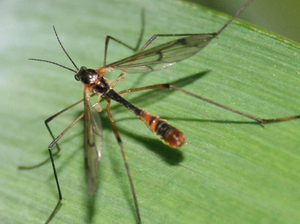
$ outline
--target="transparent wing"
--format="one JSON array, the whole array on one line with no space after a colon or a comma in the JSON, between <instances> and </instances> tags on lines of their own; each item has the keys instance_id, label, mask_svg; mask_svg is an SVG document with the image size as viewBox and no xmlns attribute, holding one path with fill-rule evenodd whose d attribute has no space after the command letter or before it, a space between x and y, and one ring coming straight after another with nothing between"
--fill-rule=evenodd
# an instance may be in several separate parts
<instances>
[{"instance_id":1,"label":"transparent wing","mask_svg":"<svg viewBox=\"0 0 300 224\"><path fill-rule=\"evenodd\" d=\"M89 102L87 94L85 94L84 101L84 124L85 128L84 132L85 132L84 136L85 158L86 180L88 191L91 195L95 192L97 185L97 177L99 164L102 154L103 145L102 132L102 128L101 121L99 113L96 109L92 108Z\"/></svg>"},{"instance_id":2,"label":"transparent wing","mask_svg":"<svg viewBox=\"0 0 300 224\"><path fill-rule=\"evenodd\" d=\"M153 71L164 69L173 65L182 60L192 56L205 47L217 34L198 34L175 40L158 46L134 55L124 59L108 65L105 67L110 67L114 69L123 70L131 63L132 63L126 73L147 73Z\"/></svg>"}]
</instances>

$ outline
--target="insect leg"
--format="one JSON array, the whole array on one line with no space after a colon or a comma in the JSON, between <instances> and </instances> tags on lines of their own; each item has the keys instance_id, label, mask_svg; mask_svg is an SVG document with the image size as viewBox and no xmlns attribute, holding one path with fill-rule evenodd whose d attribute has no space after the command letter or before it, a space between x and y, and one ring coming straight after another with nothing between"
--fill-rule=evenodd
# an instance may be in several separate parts
<instances>
[{"instance_id":1,"label":"insect leg","mask_svg":"<svg viewBox=\"0 0 300 224\"><path fill-rule=\"evenodd\" d=\"M247 117L254 120L258 122L263 126L264 123L278 122L283 121L291 120L295 119L300 118L300 115L296 116L290 116L281 118L267 119L260 118L243 112L234 109L224 105L211 100L206 98L192 93L174 85L170 84L157 84L159 85L155 85L137 88L129 89L118 92L118 94L122 94L130 92L145 90L150 89L160 89L167 88L177 90L184 93L214 105L222 108L229 111L236 113L245 117Z\"/></svg>"},{"instance_id":2,"label":"insect leg","mask_svg":"<svg viewBox=\"0 0 300 224\"><path fill-rule=\"evenodd\" d=\"M84 101L82 100L79 101L71 105L64 109L53 115L47 119L45 120L45 124L47 128L48 132L49 132L54 142L55 138L48 124L50 122L58 116L68 110L82 102ZM47 163L50 159L51 158L47 158L47 159L40 163L32 166L19 166L18 169L33 169L41 166ZM57 146L57 152L53 153L53 157L57 156L60 151L60 148L56 140L56 142L52 147L55 145ZM52 141L51 145L53 143Z\"/></svg>"},{"instance_id":3,"label":"insect leg","mask_svg":"<svg viewBox=\"0 0 300 224\"><path fill-rule=\"evenodd\" d=\"M54 157L60 152L60 148L58 144L57 143L63 135L81 119L84 115L84 113L83 113L75 120L59 135L55 138L48 124L51 121L58 116L66 111L82 102L84 100L81 100L77 102L62 110L45 120L45 124L53 140L48 147L49 154L49 158L42 162L34 166L27 166L29 167L24 166L20 166L17 168L22 169L31 169L36 168L47 163L50 159L55 179L58 192L59 199L54 209L49 217L46 222L46 224L49 223L59 209L62 199L62 195L58 179L54 161ZM57 152L53 153L52 152L52 148L56 145L57 147Z\"/></svg>"},{"instance_id":4,"label":"insect leg","mask_svg":"<svg viewBox=\"0 0 300 224\"><path fill-rule=\"evenodd\" d=\"M144 34L145 26L145 11L146 10L142 9L142 25L140 35L137 43L135 47L132 47L129 45L111 36L107 36L106 38L105 45L104 62L104 66L106 66L107 55L109 42L110 39L113 40L118 43L134 51L135 53L140 47L140 45Z\"/></svg>"},{"instance_id":5,"label":"insect leg","mask_svg":"<svg viewBox=\"0 0 300 224\"><path fill-rule=\"evenodd\" d=\"M60 187L56 170L53 156L57 154L52 154L52 150L53 146L57 145L57 143L64 134L77 123L80 119L84 117L84 113L82 113L79 117L72 122L60 135L56 137L48 147L48 149L52 166L55 179L57 187L59 198L59 199L54 209L49 217L46 222L46 224L49 223L56 213L57 212L62 200L62 195ZM49 127L49 130L52 136L53 136L51 131ZM48 125L47 126L48 128Z\"/></svg>"},{"instance_id":6,"label":"insect leg","mask_svg":"<svg viewBox=\"0 0 300 224\"><path fill-rule=\"evenodd\" d=\"M130 171L128 162L125 150L120 136L118 132L112 117L110 109L110 101L108 98L107 103L108 101L107 107L107 111L109 118L111 124L116 138L121 150L122 154L122 155L126 169L127 175L130 183L131 191L133 196L135 207L138 223L140 224L142 223L141 220L137 198L135 191L135 189Z\"/></svg>"}]
</instances>

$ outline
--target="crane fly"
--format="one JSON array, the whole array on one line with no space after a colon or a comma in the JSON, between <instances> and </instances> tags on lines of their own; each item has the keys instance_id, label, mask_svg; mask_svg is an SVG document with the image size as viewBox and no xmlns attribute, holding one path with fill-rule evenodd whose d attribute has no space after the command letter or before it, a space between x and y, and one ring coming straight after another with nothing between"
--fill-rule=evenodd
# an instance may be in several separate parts
<instances>
[{"instance_id":1,"label":"crane fly","mask_svg":"<svg viewBox=\"0 0 300 224\"><path fill-rule=\"evenodd\" d=\"M84 136L85 158L86 180L88 192L93 195L97 187L97 177L99 162L101 158L103 145L102 136L101 123L99 115L100 110L98 105L103 101L107 101L107 111L110 122L116 138L121 150L133 198L138 223L142 223L137 198L126 155L121 138L112 117L110 107L111 101L116 101L124 106L146 124L146 126L160 138L163 142L171 147L177 148L183 145L185 141L184 134L165 120L151 114L129 102L121 96L122 94L137 91L152 89L162 89L166 88L176 90L196 98L230 111L249 118L263 125L263 123L285 121L300 118L300 116L291 116L282 118L268 119L259 118L239 111L187 91L172 84L161 84L124 90L117 93L114 89L118 81L122 80L125 73L146 73L154 71L161 70L174 65L178 62L194 55L206 46L226 28L253 0L250 0L240 9L236 13L221 29L214 33L180 34L159 34L153 35L137 53L129 57L110 64L106 64L107 55L109 40L113 40L131 49L138 50L143 34L143 28L136 48L133 48L126 44L110 36L106 36L104 59L104 66L97 69L89 69L83 66L78 68L63 46L54 27L53 28L57 39L62 49L74 66L76 70L51 61L39 59L29 59L31 60L40 61L53 64L71 71L75 73L75 79L83 83L84 89L84 99L64 109L45 120L45 124L53 140L48 147L50 157L41 163L30 167L21 166L20 169L30 169L38 167L44 164L50 160L52 165L59 197L57 204L46 222L49 223L54 216L61 204L62 196L54 161L54 157L58 155L60 149L58 142L65 133L77 123L80 119L84 117ZM84 112L64 130L61 134L55 137L47 124L59 115L82 102L84 105ZM182 37L161 45L145 50L157 37L175 37ZM116 69L122 71L116 80L109 80L105 78L105 74ZM95 96L98 97L97 103L92 104L90 98ZM57 151L52 154L52 148L57 145Z\"/></svg>"}]
</instances>

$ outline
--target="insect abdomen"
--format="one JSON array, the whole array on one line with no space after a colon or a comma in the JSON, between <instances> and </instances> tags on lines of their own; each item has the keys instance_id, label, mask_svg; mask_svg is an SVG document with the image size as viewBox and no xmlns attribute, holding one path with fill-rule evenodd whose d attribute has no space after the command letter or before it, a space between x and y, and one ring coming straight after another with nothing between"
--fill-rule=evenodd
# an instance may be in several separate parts
<instances>
[{"instance_id":1,"label":"insect abdomen","mask_svg":"<svg viewBox=\"0 0 300 224\"><path fill-rule=\"evenodd\" d=\"M172 126L166 121L162 119L157 116L152 115L141 109L126 100L118 94L112 89L110 89L105 95L111 99L116 101L123 105L132 112L138 116L148 127L151 130L163 140L163 142L171 147L175 148L179 147L185 142L185 138L183 133L174 127Z\"/></svg>"},{"instance_id":2,"label":"insect abdomen","mask_svg":"<svg viewBox=\"0 0 300 224\"><path fill-rule=\"evenodd\" d=\"M162 119L157 116L152 115L144 111L142 111L138 116L141 120L145 122L149 129L151 130L163 140L163 142L171 147L175 148L179 147L185 142L185 138L183 133L171 125L166 121Z\"/></svg>"}]
</instances>

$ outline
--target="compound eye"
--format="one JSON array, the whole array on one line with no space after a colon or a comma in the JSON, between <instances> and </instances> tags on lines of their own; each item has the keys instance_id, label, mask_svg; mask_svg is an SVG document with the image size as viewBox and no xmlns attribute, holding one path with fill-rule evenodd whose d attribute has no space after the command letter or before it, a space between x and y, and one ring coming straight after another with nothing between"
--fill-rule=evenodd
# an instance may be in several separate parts
<instances>
[{"instance_id":1,"label":"compound eye","mask_svg":"<svg viewBox=\"0 0 300 224\"><path fill-rule=\"evenodd\" d=\"M76 81L80 81L81 80L79 75L77 74L76 73L74 77Z\"/></svg>"}]
</instances>

